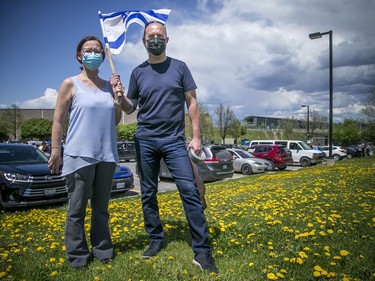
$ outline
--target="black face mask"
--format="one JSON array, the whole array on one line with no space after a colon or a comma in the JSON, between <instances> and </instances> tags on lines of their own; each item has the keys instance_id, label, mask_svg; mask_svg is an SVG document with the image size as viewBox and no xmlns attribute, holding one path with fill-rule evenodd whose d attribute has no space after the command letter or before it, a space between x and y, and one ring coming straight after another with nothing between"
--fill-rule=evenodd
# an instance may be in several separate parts
<instances>
[{"instance_id":1,"label":"black face mask","mask_svg":"<svg viewBox=\"0 0 375 281\"><path fill-rule=\"evenodd\" d=\"M159 56L165 51L166 47L166 39L162 38L154 37L156 38L151 38L147 40L147 49L151 54L155 56Z\"/></svg>"}]
</instances>

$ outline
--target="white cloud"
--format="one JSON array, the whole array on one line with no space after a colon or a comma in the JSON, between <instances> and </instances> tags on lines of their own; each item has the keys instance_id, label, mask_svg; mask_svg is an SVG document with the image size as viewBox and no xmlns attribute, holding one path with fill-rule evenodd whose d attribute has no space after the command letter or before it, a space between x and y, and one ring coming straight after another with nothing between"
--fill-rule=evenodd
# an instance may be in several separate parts
<instances>
[{"instance_id":1,"label":"white cloud","mask_svg":"<svg viewBox=\"0 0 375 281\"><path fill-rule=\"evenodd\" d=\"M44 96L34 99L29 100L22 102L18 102L17 104L20 108L27 109L50 109L55 108L56 100L58 93L55 89L47 88L45 91Z\"/></svg>"}]
</instances>

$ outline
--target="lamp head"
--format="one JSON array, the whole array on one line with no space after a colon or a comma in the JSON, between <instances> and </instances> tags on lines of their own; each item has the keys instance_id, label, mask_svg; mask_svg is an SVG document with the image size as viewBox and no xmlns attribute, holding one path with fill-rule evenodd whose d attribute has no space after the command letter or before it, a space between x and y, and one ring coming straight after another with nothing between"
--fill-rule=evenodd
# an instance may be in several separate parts
<instances>
[{"instance_id":1,"label":"lamp head","mask_svg":"<svg viewBox=\"0 0 375 281\"><path fill-rule=\"evenodd\" d=\"M312 40L317 39L322 37L322 34L319 32L315 32L317 33L313 33L309 34L309 38Z\"/></svg>"}]
</instances>

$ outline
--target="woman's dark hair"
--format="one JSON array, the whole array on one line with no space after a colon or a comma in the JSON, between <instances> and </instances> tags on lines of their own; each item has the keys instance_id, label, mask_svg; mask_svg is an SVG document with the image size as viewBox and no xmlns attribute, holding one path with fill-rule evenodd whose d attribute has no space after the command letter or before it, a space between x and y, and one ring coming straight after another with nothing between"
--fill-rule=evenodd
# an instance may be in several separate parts
<instances>
[{"instance_id":1,"label":"woman's dark hair","mask_svg":"<svg viewBox=\"0 0 375 281\"><path fill-rule=\"evenodd\" d=\"M95 36L86 36L78 43L76 51L76 57L79 62L82 63L82 62L78 57L79 54L81 53L83 44L88 41L94 40L98 42L99 43L102 50L103 50L102 53L103 61L105 58L105 56L104 47L101 41Z\"/></svg>"}]
</instances>

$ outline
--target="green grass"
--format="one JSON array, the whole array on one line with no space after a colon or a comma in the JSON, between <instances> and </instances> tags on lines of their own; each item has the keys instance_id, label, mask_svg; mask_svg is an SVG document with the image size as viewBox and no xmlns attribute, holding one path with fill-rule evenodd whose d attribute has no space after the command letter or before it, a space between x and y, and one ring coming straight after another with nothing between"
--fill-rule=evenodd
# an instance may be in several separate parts
<instances>
[{"instance_id":1,"label":"green grass","mask_svg":"<svg viewBox=\"0 0 375 281\"><path fill-rule=\"evenodd\" d=\"M214 257L221 274L217 276L204 273L192 264L193 254L190 247L190 236L177 191L159 194L159 204L166 235L166 248L154 259L144 260L140 257L147 244L147 236L144 232L140 196L112 201L110 205L112 238L115 246L116 257L111 265L104 265L94 260L86 271L76 271L68 267L65 259L63 231L66 207L51 209L37 209L1 214L0 251L0 279L9 280L190 280L375 280L375 158L344 160L331 166L319 165L292 172L288 171L249 176L244 178L206 185L208 208L206 212Z\"/></svg>"}]
</instances>

